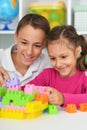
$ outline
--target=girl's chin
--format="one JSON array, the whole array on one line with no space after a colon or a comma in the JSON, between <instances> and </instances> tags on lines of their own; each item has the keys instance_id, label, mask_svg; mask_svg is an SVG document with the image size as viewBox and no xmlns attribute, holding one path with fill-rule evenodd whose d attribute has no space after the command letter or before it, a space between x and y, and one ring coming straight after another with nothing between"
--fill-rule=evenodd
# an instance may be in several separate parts
<instances>
[{"instance_id":1,"label":"girl's chin","mask_svg":"<svg viewBox=\"0 0 87 130\"><path fill-rule=\"evenodd\" d=\"M67 73L59 73L61 77L68 77L69 74Z\"/></svg>"},{"instance_id":2,"label":"girl's chin","mask_svg":"<svg viewBox=\"0 0 87 130\"><path fill-rule=\"evenodd\" d=\"M24 63L28 64L32 64L34 61L34 59L24 59Z\"/></svg>"}]
</instances>

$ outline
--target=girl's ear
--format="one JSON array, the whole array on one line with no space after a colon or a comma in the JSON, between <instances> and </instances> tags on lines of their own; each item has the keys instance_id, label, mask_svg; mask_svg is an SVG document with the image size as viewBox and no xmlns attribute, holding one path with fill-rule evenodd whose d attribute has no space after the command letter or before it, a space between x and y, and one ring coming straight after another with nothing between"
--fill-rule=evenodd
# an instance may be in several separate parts
<instances>
[{"instance_id":1,"label":"girl's ear","mask_svg":"<svg viewBox=\"0 0 87 130\"><path fill-rule=\"evenodd\" d=\"M77 58L80 56L78 55L81 55L82 50L81 46L78 46L76 49L75 53Z\"/></svg>"}]
</instances>

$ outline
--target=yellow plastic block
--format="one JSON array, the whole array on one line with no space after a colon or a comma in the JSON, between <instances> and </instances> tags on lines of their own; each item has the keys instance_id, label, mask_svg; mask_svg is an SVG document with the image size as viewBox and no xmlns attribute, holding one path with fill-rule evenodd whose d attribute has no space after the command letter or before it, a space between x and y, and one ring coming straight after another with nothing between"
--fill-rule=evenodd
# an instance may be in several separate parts
<instances>
[{"instance_id":1,"label":"yellow plastic block","mask_svg":"<svg viewBox=\"0 0 87 130\"><path fill-rule=\"evenodd\" d=\"M21 110L13 110L5 108L1 108L3 109L0 109L0 117L7 118L20 119L24 119L25 117L25 115L23 111Z\"/></svg>"},{"instance_id":2,"label":"yellow plastic block","mask_svg":"<svg viewBox=\"0 0 87 130\"><path fill-rule=\"evenodd\" d=\"M43 112L41 111L37 111L39 112L31 113L27 113L25 114L25 118L31 119L39 117L41 115L42 115Z\"/></svg>"},{"instance_id":3,"label":"yellow plastic block","mask_svg":"<svg viewBox=\"0 0 87 130\"><path fill-rule=\"evenodd\" d=\"M42 110L46 109L48 106L48 101L47 103L43 103L40 101L35 101L27 103L25 107L25 111L28 113L34 113L39 111Z\"/></svg>"}]
</instances>

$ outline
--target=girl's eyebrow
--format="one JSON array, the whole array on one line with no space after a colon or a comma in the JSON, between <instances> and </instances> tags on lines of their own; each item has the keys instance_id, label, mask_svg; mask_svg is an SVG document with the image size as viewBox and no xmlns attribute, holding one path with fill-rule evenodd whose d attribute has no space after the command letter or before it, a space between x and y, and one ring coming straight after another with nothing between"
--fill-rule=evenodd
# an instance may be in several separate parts
<instances>
[{"instance_id":1,"label":"girl's eyebrow","mask_svg":"<svg viewBox=\"0 0 87 130\"><path fill-rule=\"evenodd\" d=\"M48 53L49 57L55 57L53 56L49 54Z\"/></svg>"},{"instance_id":2,"label":"girl's eyebrow","mask_svg":"<svg viewBox=\"0 0 87 130\"><path fill-rule=\"evenodd\" d=\"M20 40L28 41L28 40L21 37L20 36Z\"/></svg>"},{"instance_id":3,"label":"girl's eyebrow","mask_svg":"<svg viewBox=\"0 0 87 130\"><path fill-rule=\"evenodd\" d=\"M37 41L32 44L38 44L42 45L42 42L38 41ZM25 39L20 38L22 39L21 40L29 43L29 41Z\"/></svg>"}]
</instances>

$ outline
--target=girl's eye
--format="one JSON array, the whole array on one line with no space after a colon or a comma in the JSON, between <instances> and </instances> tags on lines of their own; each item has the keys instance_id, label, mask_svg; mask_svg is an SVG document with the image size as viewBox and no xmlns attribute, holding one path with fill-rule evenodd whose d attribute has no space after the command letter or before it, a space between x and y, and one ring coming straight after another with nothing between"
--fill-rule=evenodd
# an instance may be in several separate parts
<instances>
[{"instance_id":1,"label":"girl's eye","mask_svg":"<svg viewBox=\"0 0 87 130\"><path fill-rule=\"evenodd\" d=\"M25 42L20 42L23 44L28 44Z\"/></svg>"},{"instance_id":2,"label":"girl's eye","mask_svg":"<svg viewBox=\"0 0 87 130\"><path fill-rule=\"evenodd\" d=\"M55 58L50 58L50 60L55 60Z\"/></svg>"},{"instance_id":3,"label":"girl's eye","mask_svg":"<svg viewBox=\"0 0 87 130\"><path fill-rule=\"evenodd\" d=\"M35 45L35 47L39 48L43 46L40 45Z\"/></svg>"},{"instance_id":4,"label":"girl's eye","mask_svg":"<svg viewBox=\"0 0 87 130\"><path fill-rule=\"evenodd\" d=\"M62 56L63 59L67 57L68 56Z\"/></svg>"}]
</instances>

